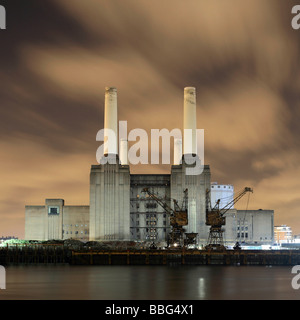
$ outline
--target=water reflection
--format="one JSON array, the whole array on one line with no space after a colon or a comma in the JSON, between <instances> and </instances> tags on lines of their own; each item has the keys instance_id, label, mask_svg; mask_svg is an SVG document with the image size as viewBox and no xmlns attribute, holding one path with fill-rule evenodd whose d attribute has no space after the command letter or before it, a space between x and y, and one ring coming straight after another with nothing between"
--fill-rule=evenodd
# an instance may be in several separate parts
<instances>
[{"instance_id":1,"label":"water reflection","mask_svg":"<svg viewBox=\"0 0 300 320\"><path fill-rule=\"evenodd\" d=\"M292 276L290 267L274 267L270 268L262 267L212 266L175 266L171 267L163 266L67 266L29 266L7 267L6 272L6 290L0 290L0 299L9 299L14 300L23 299L66 300L71 299L90 300L95 299L108 300L197 300L212 299L216 300L229 299L300 299L300 290L294 290L291 285Z\"/></svg>"}]
</instances>

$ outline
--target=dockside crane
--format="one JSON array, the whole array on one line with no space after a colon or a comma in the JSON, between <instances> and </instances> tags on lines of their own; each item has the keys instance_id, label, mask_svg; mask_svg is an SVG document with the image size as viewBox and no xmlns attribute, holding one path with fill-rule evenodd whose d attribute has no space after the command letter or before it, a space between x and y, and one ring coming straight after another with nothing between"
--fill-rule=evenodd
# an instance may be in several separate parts
<instances>
[{"instance_id":1,"label":"dockside crane","mask_svg":"<svg viewBox=\"0 0 300 320\"><path fill-rule=\"evenodd\" d=\"M166 203L167 202L156 195L147 188L143 188L142 192L147 193L149 197L157 202L165 211L169 215L170 219L171 232L169 233L167 241L168 246L182 247L189 244L194 244L197 234L192 234L186 233L184 228L188 223L188 208L187 210L188 202L188 189L185 189L182 203L181 207L179 204L177 199L173 199L174 209ZM184 239L184 233L187 236Z\"/></svg>"},{"instance_id":2,"label":"dockside crane","mask_svg":"<svg viewBox=\"0 0 300 320\"><path fill-rule=\"evenodd\" d=\"M208 239L208 243L205 249L222 250L226 249L223 243L223 233L222 226L226 225L226 220L225 215L228 210L243 197L246 193L250 192L253 193L253 188L245 187L242 191L238 193L236 197L222 208L220 208L220 199L218 199L214 207L211 209L211 203L210 192L208 189L206 192L206 225L210 226L209 236Z\"/></svg>"}]
</instances>

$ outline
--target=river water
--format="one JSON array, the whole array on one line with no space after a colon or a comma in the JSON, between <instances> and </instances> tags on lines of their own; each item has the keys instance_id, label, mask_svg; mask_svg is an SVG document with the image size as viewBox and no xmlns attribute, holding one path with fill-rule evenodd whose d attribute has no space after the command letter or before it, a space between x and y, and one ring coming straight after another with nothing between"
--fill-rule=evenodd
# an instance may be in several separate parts
<instances>
[{"instance_id":1,"label":"river water","mask_svg":"<svg viewBox=\"0 0 300 320\"><path fill-rule=\"evenodd\" d=\"M300 290L294 290L291 283L294 276L291 272L292 267L285 267L275 266L271 267L259 266L180 266L176 267L166 266L81 266L59 265L39 265L35 266L6 266L6 290L0 290L0 300L240 300L280 300L293 300L300 299Z\"/></svg>"}]
</instances>

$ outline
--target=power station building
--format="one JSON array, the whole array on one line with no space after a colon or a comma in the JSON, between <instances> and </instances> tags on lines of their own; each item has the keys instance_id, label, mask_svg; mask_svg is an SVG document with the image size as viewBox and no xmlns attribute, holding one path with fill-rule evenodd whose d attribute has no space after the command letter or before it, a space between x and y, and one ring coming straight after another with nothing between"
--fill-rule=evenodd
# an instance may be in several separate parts
<instances>
[{"instance_id":1,"label":"power station building","mask_svg":"<svg viewBox=\"0 0 300 320\"><path fill-rule=\"evenodd\" d=\"M202 163L197 155L196 100L196 88L188 87L184 89L184 113L183 126L184 130L183 139L174 139L174 159L170 174L131 174L128 158L128 140L119 138L118 125L117 89L109 87L105 92L105 109L103 147L103 153L98 165L91 165L90 178L90 206L70 206L65 204L63 199L46 199L45 204L41 206L25 206L25 240L77 239L87 241L142 241L161 242L166 240L170 231L170 220L167 211L143 191L146 187L163 200L166 205L172 208L174 204L173 199L177 200L180 205L184 197L184 191L188 190L187 206L188 214L188 224L185 231L189 233L197 233L197 240L199 244L206 244L210 227L206 225L206 193L210 189L212 208L219 198L221 207L234 199L234 189L232 185L219 185L211 182L210 167ZM274 210L237 210L233 207L226 213L226 224L224 228L224 242L230 244L237 241L260 244L272 244L274 240L273 227ZM195 172L198 163L201 168L200 172Z\"/></svg>"}]
</instances>

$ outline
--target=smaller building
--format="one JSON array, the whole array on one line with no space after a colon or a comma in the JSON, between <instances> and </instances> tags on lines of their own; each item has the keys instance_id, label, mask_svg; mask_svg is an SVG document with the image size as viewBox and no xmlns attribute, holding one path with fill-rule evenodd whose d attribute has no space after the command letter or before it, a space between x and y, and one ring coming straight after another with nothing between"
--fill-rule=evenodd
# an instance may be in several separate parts
<instances>
[{"instance_id":1,"label":"smaller building","mask_svg":"<svg viewBox=\"0 0 300 320\"><path fill-rule=\"evenodd\" d=\"M292 231L290 227L286 225L283 225L279 226L274 226L274 241L278 244L286 243L288 242L292 242L293 238L292 233Z\"/></svg>"},{"instance_id":2,"label":"smaller building","mask_svg":"<svg viewBox=\"0 0 300 320\"><path fill-rule=\"evenodd\" d=\"M39 206L35 205L31 206L25 206L25 240L33 240L74 239L86 241L89 240L89 206L66 206L63 199L46 199L45 205Z\"/></svg>"},{"instance_id":3,"label":"smaller building","mask_svg":"<svg viewBox=\"0 0 300 320\"><path fill-rule=\"evenodd\" d=\"M224 228L224 240L227 245L231 245L237 242L242 244L253 245L272 245L274 242L274 210L242 210L230 209L226 214L226 224Z\"/></svg>"}]
</instances>

